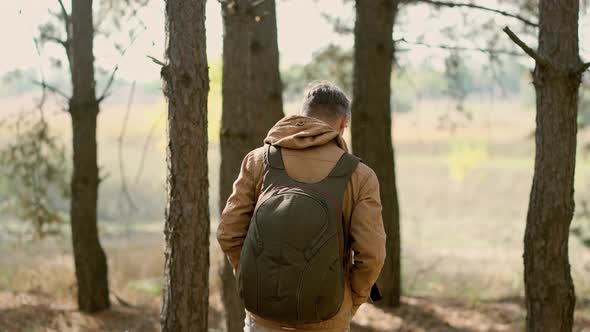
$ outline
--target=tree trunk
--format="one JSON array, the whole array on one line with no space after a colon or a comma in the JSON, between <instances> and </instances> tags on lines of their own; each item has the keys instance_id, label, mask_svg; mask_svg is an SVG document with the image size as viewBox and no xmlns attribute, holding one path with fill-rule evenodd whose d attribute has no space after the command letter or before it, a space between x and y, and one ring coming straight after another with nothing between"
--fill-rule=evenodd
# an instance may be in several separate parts
<instances>
[{"instance_id":1,"label":"tree trunk","mask_svg":"<svg viewBox=\"0 0 590 332\"><path fill-rule=\"evenodd\" d=\"M73 67L71 75L73 88L73 92L69 107L72 121L73 139L73 173L71 183L71 206L70 213L73 248L78 291L78 302L79 310L86 312L96 312L110 307L108 280L108 271L105 253L100 245L97 226L97 206L99 179L97 159L96 125L99 106L95 92L93 44L94 33L93 29L92 0L73 0L71 17L73 30L71 46Z\"/></svg>"},{"instance_id":2,"label":"tree trunk","mask_svg":"<svg viewBox=\"0 0 590 332\"><path fill-rule=\"evenodd\" d=\"M208 145L207 126L208 67L206 53L205 16L205 0L166 0L167 59L169 64L161 69L168 101L167 202L165 226L164 230L166 243L165 256L165 285L161 315L162 331L207 331L209 271L209 226L207 149Z\"/></svg>"},{"instance_id":3,"label":"tree trunk","mask_svg":"<svg viewBox=\"0 0 590 332\"><path fill-rule=\"evenodd\" d=\"M282 103L282 86L280 78L278 52L275 4L275 0L267 0L253 7L251 0L237 0L222 3L222 10L224 25L222 94L223 96L222 125L220 136L221 159L219 207L222 211L232 190L232 184L238 174L243 157L250 151L262 144L267 131L283 116ZM225 257L220 270L220 275L222 282L222 300L226 314L226 325L228 332L244 331L244 308L237 292L236 283L232 267Z\"/></svg>"},{"instance_id":4,"label":"tree trunk","mask_svg":"<svg viewBox=\"0 0 590 332\"><path fill-rule=\"evenodd\" d=\"M356 0L356 11L353 84L352 121L352 144L354 153L362 158L364 162L374 170L379 180L385 230L387 235L387 257L378 284L384 299L377 304L386 307L394 307L399 305L401 289L400 262L400 234L399 211L395 175L394 152L392 144L390 99L391 91L390 83L394 48L392 37L392 31L398 4L396 0Z\"/></svg>"},{"instance_id":5,"label":"tree trunk","mask_svg":"<svg viewBox=\"0 0 590 332\"><path fill-rule=\"evenodd\" d=\"M574 177L576 149L578 90L582 74L576 72L581 66L578 51L578 24L579 0L541 0L539 4L540 24L538 53L547 61L547 65L537 64L534 74L537 106L536 123L536 150L534 176L530 198L524 244L525 285L527 312L527 331L572 331L575 300L574 288L570 272L568 253L569 229L574 209Z\"/></svg>"}]
</instances>

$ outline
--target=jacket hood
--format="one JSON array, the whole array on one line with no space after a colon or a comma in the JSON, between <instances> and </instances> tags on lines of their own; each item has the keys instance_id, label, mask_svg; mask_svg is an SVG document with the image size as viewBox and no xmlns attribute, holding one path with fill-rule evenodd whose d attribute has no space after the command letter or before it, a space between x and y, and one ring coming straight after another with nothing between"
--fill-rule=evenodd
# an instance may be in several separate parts
<instances>
[{"instance_id":1,"label":"jacket hood","mask_svg":"<svg viewBox=\"0 0 590 332\"><path fill-rule=\"evenodd\" d=\"M292 115L284 118L277 122L270 130L265 138L264 143L282 147L289 149L303 149L311 147L324 145L334 140L338 146L344 150L348 151L346 144L344 140L335 129L328 124L316 118L299 115Z\"/></svg>"}]
</instances>

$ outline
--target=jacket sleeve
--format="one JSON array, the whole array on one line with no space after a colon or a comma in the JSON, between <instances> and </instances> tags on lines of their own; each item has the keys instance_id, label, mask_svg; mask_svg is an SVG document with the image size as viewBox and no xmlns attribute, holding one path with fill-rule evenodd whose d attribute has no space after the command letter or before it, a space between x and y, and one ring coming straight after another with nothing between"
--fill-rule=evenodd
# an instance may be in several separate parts
<instances>
[{"instance_id":1,"label":"jacket sleeve","mask_svg":"<svg viewBox=\"0 0 590 332\"><path fill-rule=\"evenodd\" d=\"M263 167L262 160L256 159L256 150L249 153L244 159L241 166L240 173L233 185L233 191L229 198L221 215L220 222L217 231L217 239L223 252L227 255L232 266L236 269L240 258L241 251L249 226L259 193Z\"/></svg>"},{"instance_id":2,"label":"jacket sleeve","mask_svg":"<svg viewBox=\"0 0 590 332\"><path fill-rule=\"evenodd\" d=\"M375 173L371 170L360 186L359 190L359 194L353 209L350 228L351 245L354 255L354 262L351 268L350 279L354 311L368 299L371 288L377 279L383 266L386 253L385 245L386 237L384 229L381 211L382 209L379 190L379 183Z\"/></svg>"}]
</instances>

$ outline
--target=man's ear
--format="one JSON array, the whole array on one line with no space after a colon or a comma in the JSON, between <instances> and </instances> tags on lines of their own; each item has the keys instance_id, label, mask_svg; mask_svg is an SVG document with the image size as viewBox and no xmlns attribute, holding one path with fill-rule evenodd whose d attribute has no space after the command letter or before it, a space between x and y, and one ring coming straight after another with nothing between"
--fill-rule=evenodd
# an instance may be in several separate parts
<instances>
[{"instance_id":1,"label":"man's ear","mask_svg":"<svg viewBox=\"0 0 590 332\"><path fill-rule=\"evenodd\" d=\"M342 134L347 125L348 121L348 116L345 116L341 118L339 122L339 133Z\"/></svg>"}]
</instances>

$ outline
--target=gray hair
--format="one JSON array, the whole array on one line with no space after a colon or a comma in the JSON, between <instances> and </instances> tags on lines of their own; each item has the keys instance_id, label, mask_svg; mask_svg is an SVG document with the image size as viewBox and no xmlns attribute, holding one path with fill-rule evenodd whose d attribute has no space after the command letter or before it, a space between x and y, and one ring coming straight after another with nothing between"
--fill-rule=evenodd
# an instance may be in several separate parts
<instances>
[{"instance_id":1,"label":"gray hair","mask_svg":"<svg viewBox=\"0 0 590 332\"><path fill-rule=\"evenodd\" d=\"M338 87L329 81L313 81L305 88L303 103L301 113L305 115L322 115L331 118L340 118L346 116L350 116L350 101L346 94Z\"/></svg>"}]
</instances>

